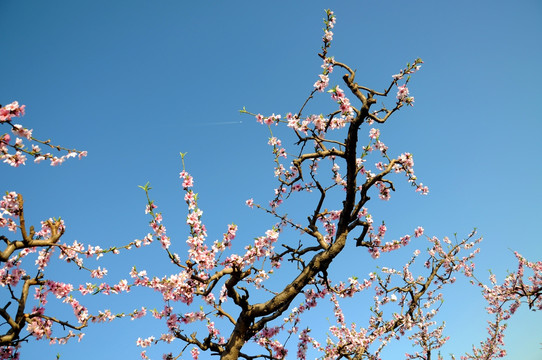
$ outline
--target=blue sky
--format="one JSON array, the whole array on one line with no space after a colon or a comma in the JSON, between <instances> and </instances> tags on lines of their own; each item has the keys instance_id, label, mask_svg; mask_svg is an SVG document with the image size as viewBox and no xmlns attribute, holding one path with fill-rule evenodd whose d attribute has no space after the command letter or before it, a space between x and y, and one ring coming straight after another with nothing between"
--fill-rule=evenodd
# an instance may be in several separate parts
<instances>
[{"instance_id":1,"label":"blue sky","mask_svg":"<svg viewBox=\"0 0 542 360\"><path fill-rule=\"evenodd\" d=\"M211 241L221 236L230 222L239 224L241 242L259 235L274 221L244 207L244 201L252 197L263 204L272 197L274 182L266 129L237 111L244 106L252 112L265 114L295 112L310 92L320 70L321 61L316 55L321 45L323 9L332 8L338 18L331 55L357 69L358 81L370 87L383 88L405 63L421 56L425 63L409 87L416 100L414 108L402 109L388 125L381 127L383 141L397 154L407 151L414 153L417 175L431 190L429 197L419 197L403 185L387 204L372 202L374 216L387 222L390 240L423 226L429 235L464 237L475 227L485 239L476 265L482 279L490 268L501 279L516 266L513 249L536 261L542 258L539 226L542 222L542 169L538 158L542 151L539 90L542 28L542 4L537 1L377 1L275 1L199 2L177 1L1 1L0 37L2 41L0 103L5 104L15 100L27 105L27 114L21 122L34 130L35 135L65 146L89 151L84 161L71 160L57 169L44 164L15 169L2 166L2 189L24 194L28 218L35 223L52 216L62 216L68 228L63 240L107 246L125 243L147 234L144 193L136 187L149 181L170 233L182 247L186 236L185 211L178 175L181 167L179 152L188 152L186 167L194 175ZM89 329L83 343L61 347L33 342L24 346L22 358L53 358L59 351L64 359L74 359L138 357L135 339L160 334L162 324L124 320ZM453 336L445 352L463 353L485 336L485 319L479 293L464 282L451 291L441 319L450 320L449 335ZM542 339L536 326L540 315L523 309L510 323L507 340L510 359L540 360ZM135 253L107 265L112 280L125 277L133 264L158 272L170 269L158 250ZM133 303L159 303L157 295L143 292L135 298L95 300L129 312ZM355 261L341 261L337 269L364 276L378 264L366 259L363 268L355 268ZM84 276L60 265L51 269L51 277L80 279ZM315 113L330 105L326 97L320 98L326 105L312 104ZM367 252L352 247L364 260Z\"/></svg>"}]
</instances>

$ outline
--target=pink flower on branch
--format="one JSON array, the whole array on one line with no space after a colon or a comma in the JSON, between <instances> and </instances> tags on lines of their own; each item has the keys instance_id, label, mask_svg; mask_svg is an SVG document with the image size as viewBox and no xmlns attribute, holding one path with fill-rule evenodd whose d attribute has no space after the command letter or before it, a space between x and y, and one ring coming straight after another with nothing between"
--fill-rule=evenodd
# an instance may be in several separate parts
<instances>
[{"instance_id":1,"label":"pink flower on branch","mask_svg":"<svg viewBox=\"0 0 542 360\"><path fill-rule=\"evenodd\" d=\"M12 118L23 116L25 112L25 105L19 106L17 101L0 108L0 125L8 124L11 128L12 133L21 137L16 139L14 144L10 143L10 137L7 133L0 136L0 160L14 167L25 165L28 156L33 157L36 163L46 159L50 160L52 166L60 165L69 158L79 156L79 158L86 155L86 151L71 150L60 146L51 144L50 140L42 141L33 137L33 131L20 124L11 124ZM42 144L58 151L66 152L66 154L59 157L53 155L49 153L44 153L36 143ZM32 142L31 149L27 149L22 138L26 139L27 141ZM15 153L9 153L14 149Z\"/></svg>"},{"instance_id":2,"label":"pink flower on branch","mask_svg":"<svg viewBox=\"0 0 542 360\"><path fill-rule=\"evenodd\" d=\"M320 92L323 92L328 85L329 83L329 78L328 76L324 74L320 74L319 77L320 79L316 82L314 84L314 88Z\"/></svg>"},{"instance_id":3,"label":"pink flower on branch","mask_svg":"<svg viewBox=\"0 0 542 360\"><path fill-rule=\"evenodd\" d=\"M185 171L183 170L179 175L180 179L184 180L183 181L182 183L183 189L187 190L188 188L193 187L193 180L192 176Z\"/></svg>"},{"instance_id":4,"label":"pink flower on branch","mask_svg":"<svg viewBox=\"0 0 542 360\"><path fill-rule=\"evenodd\" d=\"M15 101L10 104L3 107L0 107L0 123L5 122L9 122L14 117L20 117L24 115L25 113L25 105L21 105L16 101Z\"/></svg>"},{"instance_id":5,"label":"pink flower on branch","mask_svg":"<svg viewBox=\"0 0 542 360\"><path fill-rule=\"evenodd\" d=\"M402 84L404 85L398 86L397 98L400 103L405 103L411 106L413 106L414 101L414 97L409 96L409 90L406 85L407 84Z\"/></svg>"},{"instance_id":6,"label":"pink flower on branch","mask_svg":"<svg viewBox=\"0 0 542 360\"><path fill-rule=\"evenodd\" d=\"M380 137L380 133L379 129L372 128L369 133L369 137L372 139L378 139Z\"/></svg>"}]
</instances>

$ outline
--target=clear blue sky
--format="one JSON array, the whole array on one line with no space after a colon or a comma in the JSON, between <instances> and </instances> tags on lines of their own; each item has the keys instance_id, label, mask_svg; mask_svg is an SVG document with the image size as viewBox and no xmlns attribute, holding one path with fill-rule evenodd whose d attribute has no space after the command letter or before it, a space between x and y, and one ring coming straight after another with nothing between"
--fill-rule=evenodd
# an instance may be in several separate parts
<instances>
[{"instance_id":1,"label":"clear blue sky","mask_svg":"<svg viewBox=\"0 0 542 360\"><path fill-rule=\"evenodd\" d=\"M182 249L186 235L184 220L186 211L177 175L181 168L179 151L188 152L187 167L194 176L211 241L221 236L230 222L239 224L241 242L258 235L273 219L257 216L243 205L250 196L263 203L273 196L272 158L267 145L268 132L250 117L238 115L241 107L264 114L295 112L310 91L319 71L323 10L330 7L338 15L331 55L357 69L358 80L369 87L383 88L405 63L419 56L426 62L409 87L416 100L414 108L401 110L389 125L381 128L384 140L396 154L406 151L414 153L417 175L432 191L428 197L418 197L405 186L386 204L372 204L377 221L386 220L390 240L422 225L431 236L466 235L476 226L485 239L477 263L480 278L484 278L489 268L501 279L515 267L514 249L533 260L542 260L540 231L542 192L540 91L541 75L542 4L538 1L342 1L116 1L0 1L0 38L2 42L0 104L17 100L28 108L22 124L34 129L35 135L63 145L89 151L89 157L53 168L44 163L16 169L1 166L1 190L15 190L25 196L28 221L35 223L52 216L61 216L69 227L63 239L108 247L143 237L147 232L144 193L136 186L151 181L152 195L163 212L169 232ZM32 342L23 346L22 359L52 359L60 351L62 359L103 359L138 358L140 349L134 347L137 337L158 336L165 326L149 320L139 322L121 321L90 328L82 343L61 347ZM448 321L452 339L443 352L461 354L486 336L483 304L477 291L462 283L451 293L440 318ZM542 357L539 314L523 310L509 325L507 341L510 359L536 360ZM107 265L112 280L126 277L132 264L159 273L171 269L158 251L140 252ZM145 302L161 306L157 294L140 292L137 299L96 299L119 311L132 311L134 304ZM76 280L86 278L68 267L52 267L51 278ZM338 266L357 275L356 261L342 261ZM377 265L369 261L358 276L363 277ZM367 252L352 248L364 260ZM160 351L148 353L158 360Z\"/></svg>"}]
</instances>

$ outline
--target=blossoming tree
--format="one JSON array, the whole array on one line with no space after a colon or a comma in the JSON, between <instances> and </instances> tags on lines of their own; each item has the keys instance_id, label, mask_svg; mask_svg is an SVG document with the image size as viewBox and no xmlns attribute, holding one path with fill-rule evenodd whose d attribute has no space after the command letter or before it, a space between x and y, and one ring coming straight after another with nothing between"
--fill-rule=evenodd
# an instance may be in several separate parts
<instances>
[{"instance_id":1,"label":"blossoming tree","mask_svg":"<svg viewBox=\"0 0 542 360\"><path fill-rule=\"evenodd\" d=\"M44 271L55 247L59 246L59 241L64 232L63 220L51 218L42 222L40 231L35 231L34 226L26 227L22 195L13 191L7 193L0 202L0 228L7 228L9 232L20 232L21 239L13 240L1 234L0 238L6 245L0 252L0 284L7 294L6 301L0 309L0 315L4 320L0 334L0 358L18 357L17 349L20 343L32 335L38 339L47 338L51 340L51 327L54 322L78 330L86 326L86 320L74 325L46 314L43 305L47 304L46 295L51 292L60 298L66 298L73 289L72 285L53 282L44 278ZM24 115L26 106L14 102L5 106L0 106L0 124L11 128L13 134L18 136L13 143L9 132L0 136L0 158L3 162L15 167L25 164L28 156L33 157L36 163L48 159L53 167L59 165L69 158L86 156L86 152L74 150L51 144L51 140L43 141L33 137L32 130L13 123L15 119ZM31 269L22 266L24 257L39 250L39 255L35 263L37 272L33 276ZM36 294L40 303L30 311L26 306L31 289L38 288ZM64 154L59 157L49 152L42 151L40 144ZM62 257L69 259L66 247L60 246ZM80 308L76 302L72 302L75 311ZM24 337L20 334L26 329L27 333ZM31 144L29 149L25 143L25 140ZM71 333L63 339L71 338Z\"/></svg>"},{"instance_id":2,"label":"blossoming tree","mask_svg":"<svg viewBox=\"0 0 542 360\"><path fill-rule=\"evenodd\" d=\"M397 240L385 241L386 225L375 223L368 206L371 195L387 202L395 189L393 176L403 174L414 190L423 195L429 191L415 176L412 153L394 154L383 141L378 125L383 126L401 109L415 104L407 86L423 62L418 58L394 75L387 86L380 90L359 83L351 67L328 55L333 36L335 16L329 9L326 13L322 52L322 69L311 93L298 110L282 116L254 114L243 108L242 113L251 115L271 132L268 142L272 150L277 181L274 198L265 206L248 199L246 205L268 213L277 223L247 246L236 245L237 226L230 223L221 240L209 242L192 177L184 165L180 176L188 208L187 223L191 234L186 241L188 251L185 255L175 252L180 246L167 235L162 216L151 196L149 185L141 186L147 196L146 212L150 217L151 232L141 239L106 249L74 243L59 243L65 228L61 219L45 220L39 232L25 224L22 195L8 192L0 203L0 226L14 233L20 233L20 241L1 235L5 247L0 254L0 281L9 298L1 308L0 359L17 358L20 343L30 337L63 343L89 324L128 316L136 319L149 313L166 322L166 331L158 336L136 340L144 358L148 358L147 347L160 342L183 343L175 351L164 355L164 359L180 358L186 350L195 360L204 351L225 359L283 359L287 357L305 359L310 348L324 359L378 359L386 345L405 336L415 345L415 350L405 355L407 359L430 359L446 341L444 326L434 321L442 300L441 288L454 283L456 274L462 273L480 286L495 320L489 324L487 339L462 359L487 359L504 356L503 324L524 300L531 309L542 309L542 263L529 262L518 254L519 268L500 285L493 276L488 287L474 278L472 261L478 251L475 247L479 241L474 232L462 240L426 236L421 226ZM130 279L77 286L46 280L45 269L55 250L63 260L90 271L91 278L101 279L108 273L104 268L86 269L83 257L109 256L149 245L157 241L178 271L159 277L149 277L146 271L130 270ZM24 165L27 155L57 165L69 157L84 156L85 152L66 149L32 138L32 131L12 123L12 118L24 115L24 106L13 103L0 109L0 121L18 136L68 153L61 158L44 152L35 144L28 150L19 137L12 143L8 133L0 137L1 159L13 166ZM330 272L338 258L352 243L369 261L406 247L413 237L427 239L427 252L415 251L405 264L385 267L362 280L353 276L346 279L332 279ZM164 309L150 311L143 307L130 313L114 314L106 309L92 316L77 298L89 294L118 294L128 292L136 286L159 292L164 302ZM341 304L345 298L358 297L369 292L372 299L371 314L361 326L347 320ZM334 321L326 335L312 333L303 318L324 302L329 302L334 310ZM76 321L70 322L47 313L46 306L49 293L71 305ZM336 108L328 114L305 115L306 106L324 91L328 93ZM288 203L311 197L302 217L287 215ZM272 130L282 128L293 134L296 146L288 150ZM33 272L22 263L32 252L38 252ZM331 74L342 73L343 84L331 86ZM35 307L28 307L31 288L35 291ZM533 275L524 281L524 268L532 269ZM377 106L378 100L390 98L390 105ZM69 328L68 333L56 335L60 328Z\"/></svg>"}]
</instances>

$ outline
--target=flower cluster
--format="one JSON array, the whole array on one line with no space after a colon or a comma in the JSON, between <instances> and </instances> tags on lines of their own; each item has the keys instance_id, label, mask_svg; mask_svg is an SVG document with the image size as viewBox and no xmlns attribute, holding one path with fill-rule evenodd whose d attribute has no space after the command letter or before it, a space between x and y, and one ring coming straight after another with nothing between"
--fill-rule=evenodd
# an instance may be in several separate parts
<instances>
[{"instance_id":1,"label":"flower cluster","mask_svg":"<svg viewBox=\"0 0 542 360\"><path fill-rule=\"evenodd\" d=\"M353 109L350 103L350 101L345 95L344 91L337 85L332 89L328 91L331 95L331 98L336 101L339 105L340 111L341 111L341 115L346 116L346 122L350 122L354 113Z\"/></svg>"},{"instance_id":2,"label":"flower cluster","mask_svg":"<svg viewBox=\"0 0 542 360\"><path fill-rule=\"evenodd\" d=\"M326 11L326 17L324 20L324 26L325 24L323 39L322 37L323 42L322 49L322 56L325 57L330 46L330 44L333 38L333 32L331 31L334 27L336 23L336 16L335 16L333 11L332 11L328 9Z\"/></svg>"},{"instance_id":3,"label":"flower cluster","mask_svg":"<svg viewBox=\"0 0 542 360\"><path fill-rule=\"evenodd\" d=\"M0 228L7 227L10 231L15 232L17 231L17 224L14 220L14 218L18 217L19 211L19 207L18 194L15 192L6 192L1 201L0 202ZM5 215L8 218L4 218Z\"/></svg>"},{"instance_id":4,"label":"flower cluster","mask_svg":"<svg viewBox=\"0 0 542 360\"><path fill-rule=\"evenodd\" d=\"M414 101L414 97L409 95L409 90L407 87L407 85L410 80L410 75L416 72L420 69L423 62L419 57L412 63L407 63L406 68L400 70L398 74L393 75L394 83L397 87L398 91L396 96L399 104L405 103L408 105L413 106ZM402 85L398 85L398 80L403 80L405 75L407 75L406 82Z\"/></svg>"},{"instance_id":5,"label":"flower cluster","mask_svg":"<svg viewBox=\"0 0 542 360\"><path fill-rule=\"evenodd\" d=\"M0 123L6 122L10 122L13 117L20 117L24 115L25 111L25 105L21 105L16 101L14 101L14 102L8 105L4 106L5 107L0 106Z\"/></svg>"},{"instance_id":6,"label":"flower cluster","mask_svg":"<svg viewBox=\"0 0 542 360\"><path fill-rule=\"evenodd\" d=\"M319 76L319 80L314 83L314 89L322 93L329 84L329 75L333 70L333 58L327 58L326 55L331 43L333 39L333 32L330 30L334 28L336 22L336 18L332 10L326 10L326 18L324 21L325 26L323 39L322 52L321 57L325 58L322 66L323 72Z\"/></svg>"},{"instance_id":7,"label":"flower cluster","mask_svg":"<svg viewBox=\"0 0 542 360\"><path fill-rule=\"evenodd\" d=\"M87 151L70 150L50 143L50 140L44 141L39 140L33 137L33 130L26 128L19 124L12 124L13 118L22 117L25 113L25 105L20 105L16 100L10 104L0 108L0 124L11 126L11 131L14 135L18 136L12 144L11 140L11 136L7 133L0 135L0 160L14 167L25 165L28 156L33 157L36 163L46 159L50 161L51 166L56 166L61 164L67 159L78 156L80 158L87 155ZM60 151L64 151L67 153L59 157L47 152L43 152L38 143ZM34 142L29 149L26 147L23 139ZM10 149L16 151L10 154Z\"/></svg>"}]
</instances>

